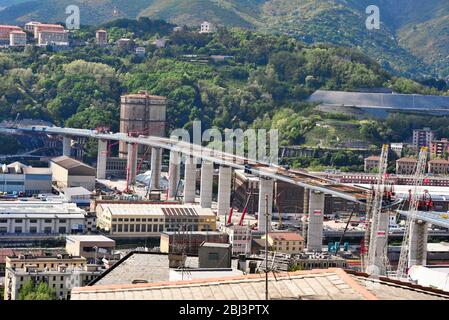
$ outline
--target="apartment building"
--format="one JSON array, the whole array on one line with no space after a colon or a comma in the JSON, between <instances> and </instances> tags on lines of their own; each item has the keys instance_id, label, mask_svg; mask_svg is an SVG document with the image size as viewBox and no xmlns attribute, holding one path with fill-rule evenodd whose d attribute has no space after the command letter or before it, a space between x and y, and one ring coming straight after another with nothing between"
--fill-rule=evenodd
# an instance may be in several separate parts
<instances>
[{"instance_id":1,"label":"apartment building","mask_svg":"<svg viewBox=\"0 0 449 320\"><path fill-rule=\"evenodd\" d=\"M364 172L372 172L374 169L378 169L380 160L380 157L378 156L371 156L364 159Z\"/></svg>"},{"instance_id":2,"label":"apartment building","mask_svg":"<svg viewBox=\"0 0 449 320\"><path fill-rule=\"evenodd\" d=\"M430 144L432 140L434 140L435 136L435 132L433 131L429 128L424 128L420 129L417 129L413 130L413 146L418 149L422 147L430 147Z\"/></svg>"},{"instance_id":3,"label":"apartment building","mask_svg":"<svg viewBox=\"0 0 449 320\"><path fill-rule=\"evenodd\" d=\"M39 283L44 282L53 290L57 299L64 300L70 299L70 291L75 287L84 286L101 274L101 272L96 265L88 265L85 257L74 257L67 254L63 254L55 256L49 257L46 256L42 257L23 255L6 258L4 300L18 300L20 291L24 284L31 280L35 283Z\"/></svg>"},{"instance_id":4,"label":"apartment building","mask_svg":"<svg viewBox=\"0 0 449 320\"><path fill-rule=\"evenodd\" d=\"M102 235L67 235L66 238L66 246L65 248L67 253L73 256L81 256L87 259L89 263L97 264L96 260L102 258L102 257L107 258L111 256L114 249L116 245L115 241L109 238Z\"/></svg>"},{"instance_id":5,"label":"apartment building","mask_svg":"<svg viewBox=\"0 0 449 320\"><path fill-rule=\"evenodd\" d=\"M26 46L27 42L27 36L25 32L21 31L14 31L10 32L10 46L13 47L22 47Z\"/></svg>"},{"instance_id":6,"label":"apartment building","mask_svg":"<svg viewBox=\"0 0 449 320\"><path fill-rule=\"evenodd\" d=\"M115 237L147 237L149 236L158 237L164 232L184 230L193 232L198 231L216 231L216 216L211 209L201 207L196 205L136 203L130 202L122 202L120 203L101 203L96 205L97 221L97 228Z\"/></svg>"},{"instance_id":7,"label":"apartment building","mask_svg":"<svg viewBox=\"0 0 449 320\"><path fill-rule=\"evenodd\" d=\"M428 173L441 175L445 175L449 174L449 162L448 160L440 159L436 159L428 162Z\"/></svg>"},{"instance_id":8,"label":"apartment building","mask_svg":"<svg viewBox=\"0 0 449 320\"><path fill-rule=\"evenodd\" d=\"M17 26L7 25L0 25L0 45L9 45L10 43L10 36L11 32L19 31L23 31L22 30L21 28Z\"/></svg>"},{"instance_id":9,"label":"apartment building","mask_svg":"<svg viewBox=\"0 0 449 320\"><path fill-rule=\"evenodd\" d=\"M65 28L61 25L53 24L46 24L38 22L30 22L32 25L34 37L36 39L40 38L39 37L39 33L44 32L64 32ZM31 26L27 24L24 29L30 28Z\"/></svg>"},{"instance_id":10,"label":"apartment building","mask_svg":"<svg viewBox=\"0 0 449 320\"><path fill-rule=\"evenodd\" d=\"M214 28L213 24L207 21L204 21L200 26L200 33L210 33L214 32Z\"/></svg>"},{"instance_id":11,"label":"apartment building","mask_svg":"<svg viewBox=\"0 0 449 320\"><path fill-rule=\"evenodd\" d=\"M251 250L252 236L251 229L247 226L234 225L226 228L225 232L229 234L229 242L232 246L232 255L237 256L242 254L247 255L251 254Z\"/></svg>"},{"instance_id":12,"label":"apartment building","mask_svg":"<svg viewBox=\"0 0 449 320\"><path fill-rule=\"evenodd\" d=\"M430 144L430 156L432 159L437 158L446 158L448 153L449 153L449 140L446 138L444 138L440 140L432 140Z\"/></svg>"},{"instance_id":13,"label":"apartment building","mask_svg":"<svg viewBox=\"0 0 449 320\"><path fill-rule=\"evenodd\" d=\"M69 37L68 39L69 32L64 30L62 31L57 30L53 31L49 30L43 30L38 32L38 45L41 46L53 45L64 46L68 46L69 44Z\"/></svg>"},{"instance_id":14,"label":"apartment building","mask_svg":"<svg viewBox=\"0 0 449 320\"><path fill-rule=\"evenodd\" d=\"M305 246L305 242L303 237L297 233L293 232L272 232L268 234L268 243L272 251L289 254L298 254L303 251ZM265 235L261 238L265 240Z\"/></svg>"},{"instance_id":15,"label":"apartment building","mask_svg":"<svg viewBox=\"0 0 449 320\"><path fill-rule=\"evenodd\" d=\"M396 174L405 175L410 175L414 174L416 170L417 160L412 158L404 157L399 159L396 162Z\"/></svg>"},{"instance_id":16,"label":"apartment building","mask_svg":"<svg viewBox=\"0 0 449 320\"><path fill-rule=\"evenodd\" d=\"M40 235L46 235L50 236L83 232L85 227L85 220L86 212L75 205L71 203L55 202L29 201L25 202L14 202L13 205L9 202L0 202L0 234L7 234L13 236Z\"/></svg>"},{"instance_id":17,"label":"apartment building","mask_svg":"<svg viewBox=\"0 0 449 320\"><path fill-rule=\"evenodd\" d=\"M106 30L101 29L96 31L96 44L102 46L104 46L108 44L108 35Z\"/></svg>"}]
</instances>

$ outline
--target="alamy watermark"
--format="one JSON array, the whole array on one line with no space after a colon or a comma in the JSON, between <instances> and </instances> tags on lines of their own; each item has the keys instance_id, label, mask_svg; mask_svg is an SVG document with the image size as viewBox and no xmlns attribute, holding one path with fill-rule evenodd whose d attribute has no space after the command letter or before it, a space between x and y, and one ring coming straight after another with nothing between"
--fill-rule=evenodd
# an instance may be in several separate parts
<instances>
[{"instance_id":1,"label":"alamy watermark","mask_svg":"<svg viewBox=\"0 0 449 320\"><path fill-rule=\"evenodd\" d=\"M200 158L204 158L211 157L228 162L243 164L249 161L278 165L279 143L279 133L277 129L272 129L268 131L264 129L248 129L244 131L241 129L225 129L223 132L215 128L209 129L202 131L201 121L193 121L192 134L186 129L174 129L169 137L180 142L175 145L185 154L185 150L189 150L187 157L172 157L171 161L180 162L184 162L191 157L198 162Z\"/></svg>"},{"instance_id":2,"label":"alamy watermark","mask_svg":"<svg viewBox=\"0 0 449 320\"><path fill-rule=\"evenodd\" d=\"M67 29L72 30L79 30L80 28L80 10L78 6L76 5L70 5L66 7L65 13L70 16L68 16L66 20L66 25Z\"/></svg>"},{"instance_id":3,"label":"alamy watermark","mask_svg":"<svg viewBox=\"0 0 449 320\"><path fill-rule=\"evenodd\" d=\"M374 5L369 5L366 9L366 14L368 14L368 16L365 23L367 29L370 30L379 30L380 28L380 21L381 23L380 16L380 10L378 6Z\"/></svg>"}]
</instances>

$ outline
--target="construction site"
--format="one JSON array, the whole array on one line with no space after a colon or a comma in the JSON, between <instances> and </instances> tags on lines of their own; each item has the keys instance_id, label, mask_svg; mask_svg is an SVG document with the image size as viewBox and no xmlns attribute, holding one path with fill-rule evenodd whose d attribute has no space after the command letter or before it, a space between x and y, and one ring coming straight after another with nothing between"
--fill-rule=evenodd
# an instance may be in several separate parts
<instances>
[{"instance_id":1,"label":"construction site","mask_svg":"<svg viewBox=\"0 0 449 320\"><path fill-rule=\"evenodd\" d=\"M415 174L408 194L396 194L393 186L387 183L387 163L389 148L383 145L377 182L369 188L340 183L302 171L244 158L166 137L165 108L166 98L140 93L122 97L120 133L112 133L105 127L89 130L41 126L20 126L15 124L1 129L3 133L25 135L29 134L53 137L62 136L62 155L69 157L74 156L73 142L82 139L98 140L98 157L96 163L96 188L90 206L90 212L96 214L98 232L116 239L159 238L165 233L173 235L167 250L169 254L180 256L178 261L184 261L195 233L198 238L195 243L208 242L214 232L226 235L234 257L244 256L259 261L255 269L265 273L335 267L360 271L370 275L409 281L408 272L412 266L427 266L427 243L431 237L447 239L448 217L446 212L434 212L432 196L428 191L422 192L425 166L428 153L426 147L421 150ZM395 253L395 261L391 261L393 246ZM119 145L118 156L113 154ZM338 204L343 209L333 210Z\"/></svg>"}]
</instances>

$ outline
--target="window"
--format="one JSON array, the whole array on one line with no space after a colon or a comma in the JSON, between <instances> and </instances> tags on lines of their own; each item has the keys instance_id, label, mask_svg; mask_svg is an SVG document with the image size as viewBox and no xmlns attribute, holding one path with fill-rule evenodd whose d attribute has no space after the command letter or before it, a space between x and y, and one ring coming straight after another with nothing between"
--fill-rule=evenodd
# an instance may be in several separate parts
<instances>
[{"instance_id":1,"label":"window","mask_svg":"<svg viewBox=\"0 0 449 320\"><path fill-rule=\"evenodd\" d=\"M21 223L24 221L21 219L15 219L15 223Z\"/></svg>"},{"instance_id":2,"label":"window","mask_svg":"<svg viewBox=\"0 0 449 320\"><path fill-rule=\"evenodd\" d=\"M15 233L22 233L22 228L20 227L16 227L15 229Z\"/></svg>"},{"instance_id":3,"label":"window","mask_svg":"<svg viewBox=\"0 0 449 320\"><path fill-rule=\"evenodd\" d=\"M134 225L135 224L131 224L130 226L129 224L129 232L134 232L134 228L135 230Z\"/></svg>"},{"instance_id":4,"label":"window","mask_svg":"<svg viewBox=\"0 0 449 320\"><path fill-rule=\"evenodd\" d=\"M35 227L30 227L29 232L32 233L37 233L37 228Z\"/></svg>"},{"instance_id":5,"label":"window","mask_svg":"<svg viewBox=\"0 0 449 320\"><path fill-rule=\"evenodd\" d=\"M7 219L0 219L0 223L7 223L8 222Z\"/></svg>"},{"instance_id":6,"label":"window","mask_svg":"<svg viewBox=\"0 0 449 320\"><path fill-rule=\"evenodd\" d=\"M45 219L44 222L47 223L52 223L52 220L50 219Z\"/></svg>"},{"instance_id":7,"label":"window","mask_svg":"<svg viewBox=\"0 0 449 320\"><path fill-rule=\"evenodd\" d=\"M49 234L52 232L52 228L50 227L45 227L44 229L44 233Z\"/></svg>"},{"instance_id":8,"label":"window","mask_svg":"<svg viewBox=\"0 0 449 320\"><path fill-rule=\"evenodd\" d=\"M129 228L129 226L130 225L126 224L125 223L123 232L128 232Z\"/></svg>"},{"instance_id":9,"label":"window","mask_svg":"<svg viewBox=\"0 0 449 320\"><path fill-rule=\"evenodd\" d=\"M30 223L34 223L32 224L37 223L37 219L30 219Z\"/></svg>"},{"instance_id":10,"label":"window","mask_svg":"<svg viewBox=\"0 0 449 320\"><path fill-rule=\"evenodd\" d=\"M120 225L122 224L118 225L118 232L122 232L122 225Z\"/></svg>"},{"instance_id":11,"label":"window","mask_svg":"<svg viewBox=\"0 0 449 320\"><path fill-rule=\"evenodd\" d=\"M66 223L67 222L66 219L59 219L59 223Z\"/></svg>"},{"instance_id":12,"label":"window","mask_svg":"<svg viewBox=\"0 0 449 320\"><path fill-rule=\"evenodd\" d=\"M66 227L59 227L59 233L61 234L65 234L66 232Z\"/></svg>"}]
</instances>

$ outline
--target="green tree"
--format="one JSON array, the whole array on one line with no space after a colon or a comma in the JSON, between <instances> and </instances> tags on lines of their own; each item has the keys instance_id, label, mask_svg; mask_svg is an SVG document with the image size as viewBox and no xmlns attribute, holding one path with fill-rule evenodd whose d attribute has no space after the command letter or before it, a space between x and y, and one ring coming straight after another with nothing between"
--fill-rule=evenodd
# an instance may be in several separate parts
<instances>
[{"instance_id":1,"label":"green tree","mask_svg":"<svg viewBox=\"0 0 449 320\"><path fill-rule=\"evenodd\" d=\"M41 282L36 285L30 278L23 286L19 293L19 300L55 300L56 295L52 289L48 287L48 284Z\"/></svg>"}]
</instances>

